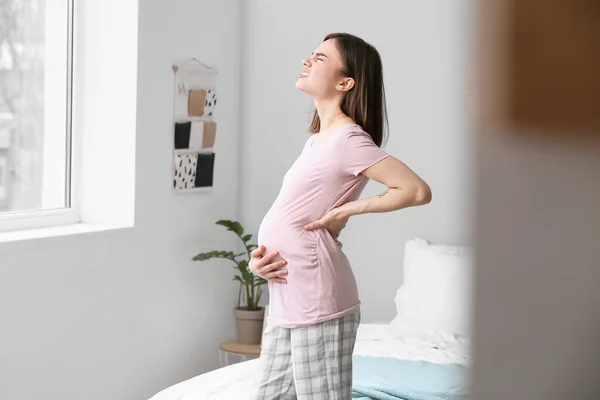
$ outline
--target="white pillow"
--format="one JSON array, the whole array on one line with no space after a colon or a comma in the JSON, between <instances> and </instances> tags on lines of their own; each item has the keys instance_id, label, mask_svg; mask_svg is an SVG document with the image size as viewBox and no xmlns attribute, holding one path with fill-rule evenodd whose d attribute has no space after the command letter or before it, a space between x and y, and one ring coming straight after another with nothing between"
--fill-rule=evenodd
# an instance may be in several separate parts
<instances>
[{"instance_id":1,"label":"white pillow","mask_svg":"<svg viewBox=\"0 0 600 400\"><path fill-rule=\"evenodd\" d=\"M427 243L424 239L417 238L407 242L405 246L404 269L404 280L395 297L397 314L391 323L393 331L398 334L410 327L416 330L433 330L438 332L470 336L471 306L471 287L473 268L473 256L471 247L465 246L436 245Z\"/></svg>"}]
</instances>

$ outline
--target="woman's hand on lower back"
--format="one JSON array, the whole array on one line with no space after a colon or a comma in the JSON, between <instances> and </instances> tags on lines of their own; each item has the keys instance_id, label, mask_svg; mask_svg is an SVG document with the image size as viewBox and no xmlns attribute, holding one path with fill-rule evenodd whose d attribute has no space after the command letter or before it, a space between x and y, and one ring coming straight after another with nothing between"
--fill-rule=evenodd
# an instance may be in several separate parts
<instances>
[{"instance_id":1,"label":"woman's hand on lower back","mask_svg":"<svg viewBox=\"0 0 600 400\"><path fill-rule=\"evenodd\" d=\"M327 229L332 236L337 239L346 225L349 219L349 217L345 215L337 208L332 210L327 213L320 219L308 224L303 227L307 230L312 230L316 229L323 228Z\"/></svg>"},{"instance_id":2,"label":"woman's hand on lower back","mask_svg":"<svg viewBox=\"0 0 600 400\"><path fill-rule=\"evenodd\" d=\"M287 283L286 279L282 278L289 273L286 268L283 267L288 263L284 260L273 261L280 254L276 251L272 252L265 255L266 248L262 245L251 252L251 259L249 263L249 268L252 273L265 279L268 280L281 283Z\"/></svg>"}]
</instances>

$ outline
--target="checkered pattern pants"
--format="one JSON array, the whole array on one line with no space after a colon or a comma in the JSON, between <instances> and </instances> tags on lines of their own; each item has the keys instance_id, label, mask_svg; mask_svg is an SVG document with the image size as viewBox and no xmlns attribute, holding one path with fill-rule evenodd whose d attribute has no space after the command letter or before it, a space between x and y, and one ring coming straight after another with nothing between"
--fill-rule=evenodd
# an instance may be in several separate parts
<instances>
[{"instance_id":1,"label":"checkered pattern pants","mask_svg":"<svg viewBox=\"0 0 600 400\"><path fill-rule=\"evenodd\" d=\"M301 328L289 328L267 325L265 332L253 394L250 399L257 400L350 400L352 391L352 357L358 328L360 321L360 313Z\"/></svg>"}]
</instances>

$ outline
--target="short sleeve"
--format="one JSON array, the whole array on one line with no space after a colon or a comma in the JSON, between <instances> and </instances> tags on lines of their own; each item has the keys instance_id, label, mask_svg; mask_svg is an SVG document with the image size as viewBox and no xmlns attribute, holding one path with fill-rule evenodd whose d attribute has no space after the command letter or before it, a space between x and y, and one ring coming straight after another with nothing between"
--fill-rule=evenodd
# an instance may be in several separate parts
<instances>
[{"instance_id":1,"label":"short sleeve","mask_svg":"<svg viewBox=\"0 0 600 400\"><path fill-rule=\"evenodd\" d=\"M307 139L303 147L302 152L303 154L312 144L312 143L314 140L315 139L314 134L310 134L310 135Z\"/></svg>"},{"instance_id":2,"label":"short sleeve","mask_svg":"<svg viewBox=\"0 0 600 400\"><path fill-rule=\"evenodd\" d=\"M363 131L357 130L346 133L344 151L341 163L343 172L357 176L366 169L388 157L387 153L375 144L370 135Z\"/></svg>"}]
</instances>

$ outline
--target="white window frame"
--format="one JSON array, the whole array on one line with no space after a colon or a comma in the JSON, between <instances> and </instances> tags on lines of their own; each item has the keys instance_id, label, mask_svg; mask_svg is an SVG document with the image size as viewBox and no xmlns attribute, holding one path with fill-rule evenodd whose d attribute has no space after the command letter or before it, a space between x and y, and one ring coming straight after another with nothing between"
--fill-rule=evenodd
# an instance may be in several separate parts
<instances>
[{"instance_id":1,"label":"white window frame","mask_svg":"<svg viewBox=\"0 0 600 400\"><path fill-rule=\"evenodd\" d=\"M74 183L78 168L72 163L72 152L76 149L77 137L73 128L73 104L75 84L74 64L77 45L76 40L76 31L75 0L64 0L67 7L67 47L64 40L64 9L57 7L55 2L47 2L45 12L45 69L44 140L44 151L42 202L41 210L5 212L0 213L0 232L15 231L75 224L81 222L77 193ZM65 208L52 209L44 204L56 204L57 196L66 200ZM56 92L66 90L65 103L56 103ZM56 57L57 53L67 58L67 71L64 71L64 58ZM64 185L56 185L57 174L64 180ZM62 80L56 77L62 75Z\"/></svg>"},{"instance_id":2,"label":"white window frame","mask_svg":"<svg viewBox=\"0 0 600 400\"><path fill-rule=\"evenodd\" d=\"M71 2L72 34L72 45L71 130L71 145L69 149L48 146L50 152L67 151L71 164L71 197L70 208L58 210L43 210L27 213L8 213L0 215L0 251L11 243L25 240L128 228L133 228L135 221L136 155L138 55L138 0L108 0L98 1L62 0ZM49 190L48 201L53 196Z\"/></svg>"}]
</instances>

